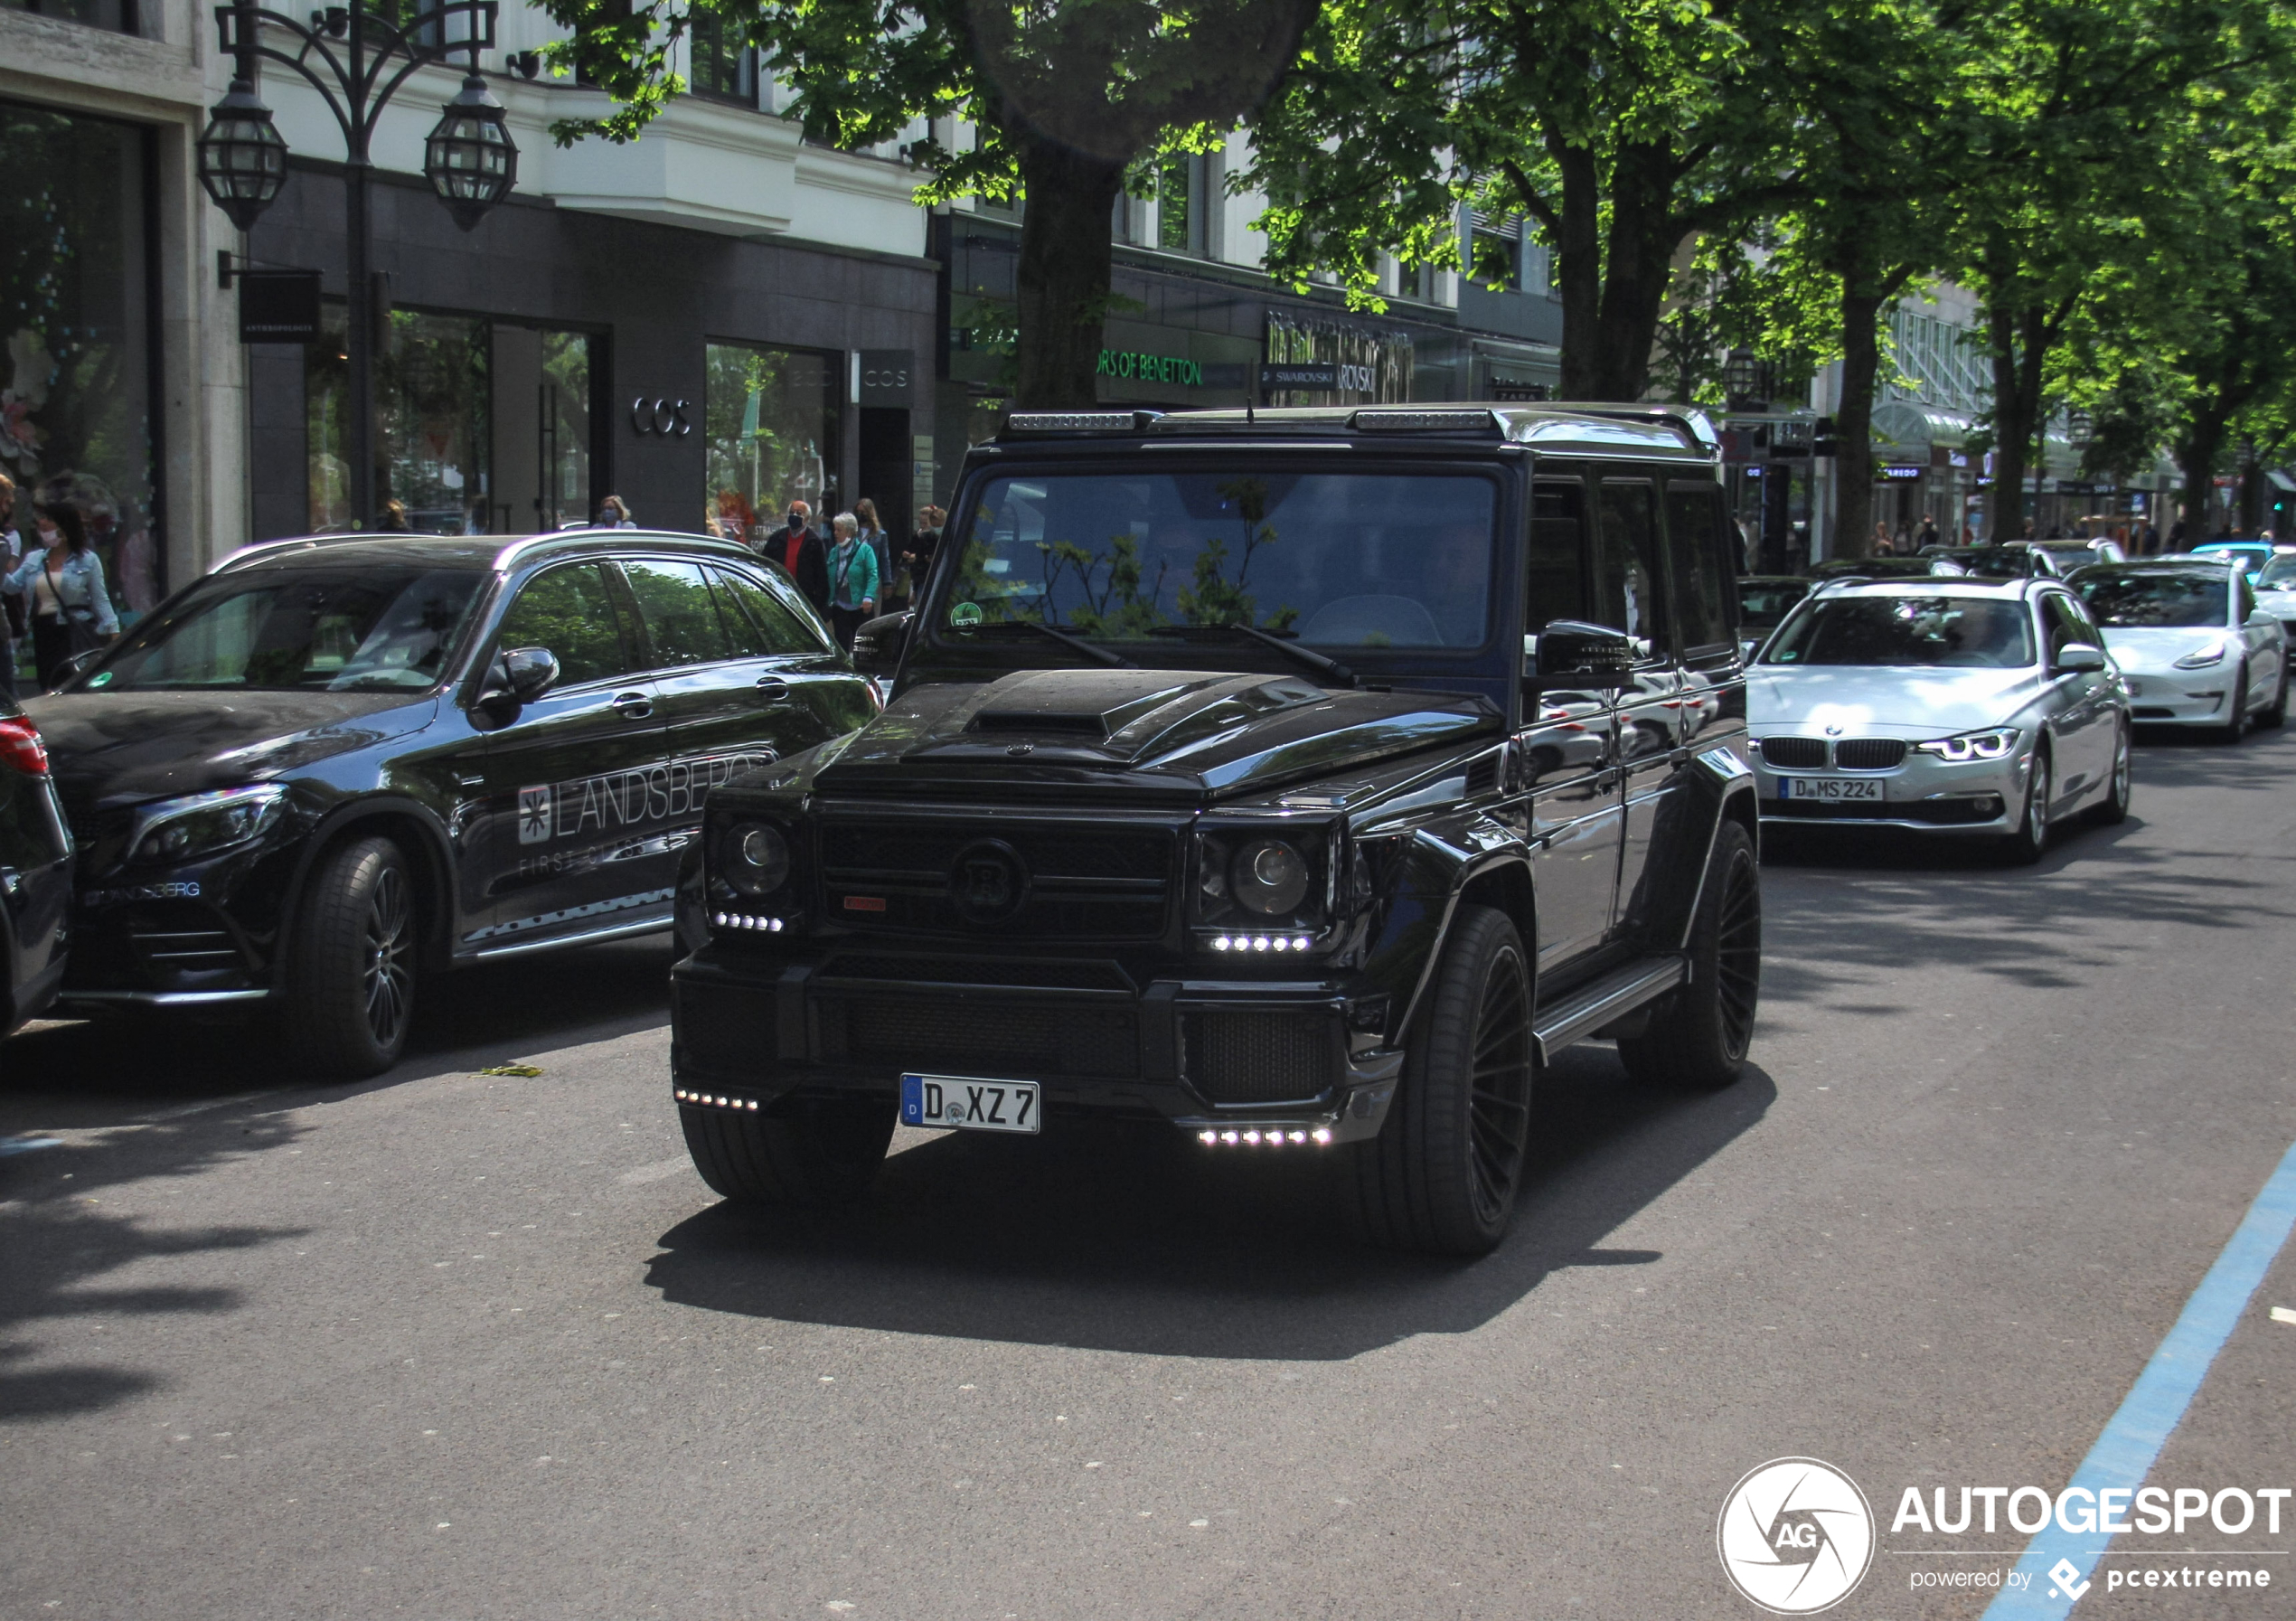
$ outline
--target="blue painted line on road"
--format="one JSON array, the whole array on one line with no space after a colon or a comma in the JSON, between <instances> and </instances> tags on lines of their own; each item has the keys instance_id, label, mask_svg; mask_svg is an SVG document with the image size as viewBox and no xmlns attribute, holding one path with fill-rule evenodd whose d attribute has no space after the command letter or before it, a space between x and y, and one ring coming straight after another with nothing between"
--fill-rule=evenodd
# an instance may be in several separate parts
<instances>
[{"instance_id":1,"label":"blue painted line on road","mask_svg":"<svg viewBox=\"0 0 2296 1621\"><path fill-rule=\"evenodd\" d=\"M2094 1493L2103 1488L2134 1489L2143 1483L2263 1277L2296 1226L2296 1146L2292 1145L2069 1483ZM1987 1609L1982 1621L2062 1621L2090 1586L2091 1575L2113 1538L2065 1531L2053 1520L2032 1539L2016 1568L2024 1585L2002 1589ZM2050 1574L2063 1560L2074 1573L2061 1582Z\"/></svg>"},{"instance_id":2,"label":"blue painted line on road","mask_svg":"<svg viewBox=\"0 0 2296 1621\"><path fill-rule=\"evenodd\" d=\"M0 1139L0 1158L42 1149L63 1145L59 1139L15 1137Z\"/></svg>"}]
</instances>

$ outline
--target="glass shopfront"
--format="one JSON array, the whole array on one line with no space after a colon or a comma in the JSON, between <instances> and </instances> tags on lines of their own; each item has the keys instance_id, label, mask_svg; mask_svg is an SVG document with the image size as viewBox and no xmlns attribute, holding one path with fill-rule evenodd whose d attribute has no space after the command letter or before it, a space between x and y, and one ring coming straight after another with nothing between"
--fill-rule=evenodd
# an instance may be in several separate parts
<instances>
[{"instance_id":1,"label":"glass shopfront","mask_svg":"<svg viewBox=\"0 0 2296 1621\"><path fill-rule=\"evenodd\" d=\"M839 358L834 355L729 343L710 343L706 347L704 429L706 447L705 526L710 532L740 539L759 523L770 525L795 498L811 504L817 522L838 509Z\"/></svg>"},{"instance_id":2,"label":"glass shopfront","mask_svg":"<svg viewBox=\"0 0 2296 1621\"><path fill-rule=\"evenodd\" d=\"M137 127L0 100L0 469L19 487L18 520L24 520L24 499L71 505L80 512L123 618L149 609L165 590L154 449L157 431L152 321L150 135Z\"/></svg>"},{"instance_id":3,"label":"glass shopfront","mask_svg":"<svg viewBox=\"0 0 2296 1621\"><path fill-rule=\"evenodd\" d=\"M491 325L484 318L392 310L374 358L376 526L445 534L491 532L490 491ZM343 306L329 305L323 316L323 340L306 347L309 529L315 533L348 529L352 523L348 467L348 370Z\"/></svg>"}]
</instances>

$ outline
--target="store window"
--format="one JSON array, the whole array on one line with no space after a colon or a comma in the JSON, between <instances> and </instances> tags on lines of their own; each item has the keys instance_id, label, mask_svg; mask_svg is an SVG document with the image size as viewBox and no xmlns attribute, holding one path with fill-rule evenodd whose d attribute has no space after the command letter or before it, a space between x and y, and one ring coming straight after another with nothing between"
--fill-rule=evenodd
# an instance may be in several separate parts
<instances>
[{"instance_id":1,"label":"store window","mask_svg":"<svg viewBox=\"0 0 2296 1621\"><path fill-rule=\"evenodd\" d=\"M1471 273L1475 283L1498 291L1522 291L1524 285L1523 223L1520 216L1499 216L1478 211L1472 215L1471 238Z\"/></svg>"},{"instance_id":2,"label":"store window","mask_svg":"<svg viewBox=\"0 0 2296 1621\"><path fill-rule=\"evenodd\" d=\"M774 521L793 499L804 499L814 508L817 522L838 506L839 360L829 354L729 343L711 343L705 349L706 505L709 524L728 536L744 536L751 527Z\"/></svg>"},{"instance_id":3,"label":"store window","mask_svg":"<svg viewBox=\"0 0 2296 1621\"><path fill-rule=\"evenodd\" d=\"M150 608L165 592L164 550L159 538L154 448L157 429L150 309L149 135L135 127L0 100L0 149L8 155L0 181L0 470L35 501L71 504L80 510L117 606L127 617Z\"/></svg>"},{"instance_id":4,"label":"store window","mask_svg":"<svg viewBox=\"0 0 2296 1621\"><path fill-rule=\"evenodd\" d=\"M1335 390L1270 390L1266 403L1271 406L1306 406L1408 402L1413 398L1414 340L1408 332L1373 329L1303 313L1270 311L1265 326L1266 360L1269 363L1330 363L1335 364Z\"/></svg>"},{"instance_id":5,"label":"store window","mask_svg":"<svg viewBox=\"0 0 2296 1621\"><path fill-rule=\"evenodd\" d=\"M370 516L374 526L443 534L489 533L489 469L491 457L489 323L482 318L394 310L387 316L374 360L376 512ZM343 306L331 304L323 314L323 339L306 348L309 521L312 533L353 528L348 469L348 372Z\"/></svg>"},{"instance_id":6,"label":"store window","mask_svg":"<svg viewBox=\"0 0 2296 1621\"><path fill-rule=\"evenodd\" d=\"M46 16L61 18L128 34L141 33L139 0L0 0L0 6Z\"/></svg>"}]
</instances>

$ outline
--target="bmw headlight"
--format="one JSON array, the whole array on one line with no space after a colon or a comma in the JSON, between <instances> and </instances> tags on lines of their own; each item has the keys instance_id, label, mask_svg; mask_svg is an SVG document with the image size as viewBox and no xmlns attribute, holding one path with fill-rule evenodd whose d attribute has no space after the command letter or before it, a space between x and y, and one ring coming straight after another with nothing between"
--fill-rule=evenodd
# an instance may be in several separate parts
<instances>
[{"instance_id":1,"label":"bmw headlight","mask_svg":"<svg viewBox=\"0 0 2296 1621\"><path fill-rule=\"evenodd\" d=\"M212 856L259 838L278 825L286 813L289 791L282 785L270 784L200 794L159 803L145 809L127 858L133 864L177 865Z\"/></svg>"},{"instance_id":2,"label":"bmw headlight","mask_svg":"<svg viewBox=\"0 0 2296 1621\"><path fill-rule=\"evenodd\" d=\"M718 874L738 891L761 900L782 890L791 872L790 850L782 832L768 823L746 820L733 823L720 837Z\"/></svg>"},{"instance_id":3,"label":"bmw headlight","mask_svg":"<svg viewBox=\"0 0 2296 1621\"><path fill-rule=\"evenodd\" d=\"M1280 839L1262 838L1243 844L1230 864L1229 879L1235 899L1249 910L1266 918L1287 917L1296 910L1306 895L1311 873L1306 860L1290 844Z\"/></svg>"},{"instance_id":4,"label":"bmw headlight","mask_svg":"<svg viewBox=\"0 0 2296 1621\"><path fill-rule=\"evenodd\" d=\"M2174 668L2190 670L2207 668L2221 663L2226 655L2225 644L2218 640L2174 660Z\"/></svg>"},{"instance_id":5,"label":"bmw headlight","mask_svg":"<svg viewBox=\"0 0 2296 1621\"><path fill-rule=\"evenodd\" d=\"M2000 728L1960 734L1945 738L1919 742L1914 745L1915 751L1932 755L1951 763L2002 759L2016 751L2021 734L2017 728Z\"/></svg>"}]
</instances>

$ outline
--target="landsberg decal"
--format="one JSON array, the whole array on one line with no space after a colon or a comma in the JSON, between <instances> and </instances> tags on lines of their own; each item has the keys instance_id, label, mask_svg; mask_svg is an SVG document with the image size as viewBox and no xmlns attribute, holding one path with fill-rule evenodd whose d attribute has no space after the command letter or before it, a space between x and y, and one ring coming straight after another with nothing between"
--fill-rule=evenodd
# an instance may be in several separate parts
<instances>
[{"instance_id":1,"label":"landsberg decal","mask_svg":"<svg viewBox=\"0 0 2296 1621\"><path fill-rule=\"evenodd\" d=\"M694 756L618 772L519 788L517 802L518 842L524 846L594 833L612 833L663 821L699 817L706 791L745 771L773 763L779 756L768 749Z\"/></svg>"}]
</instances>

